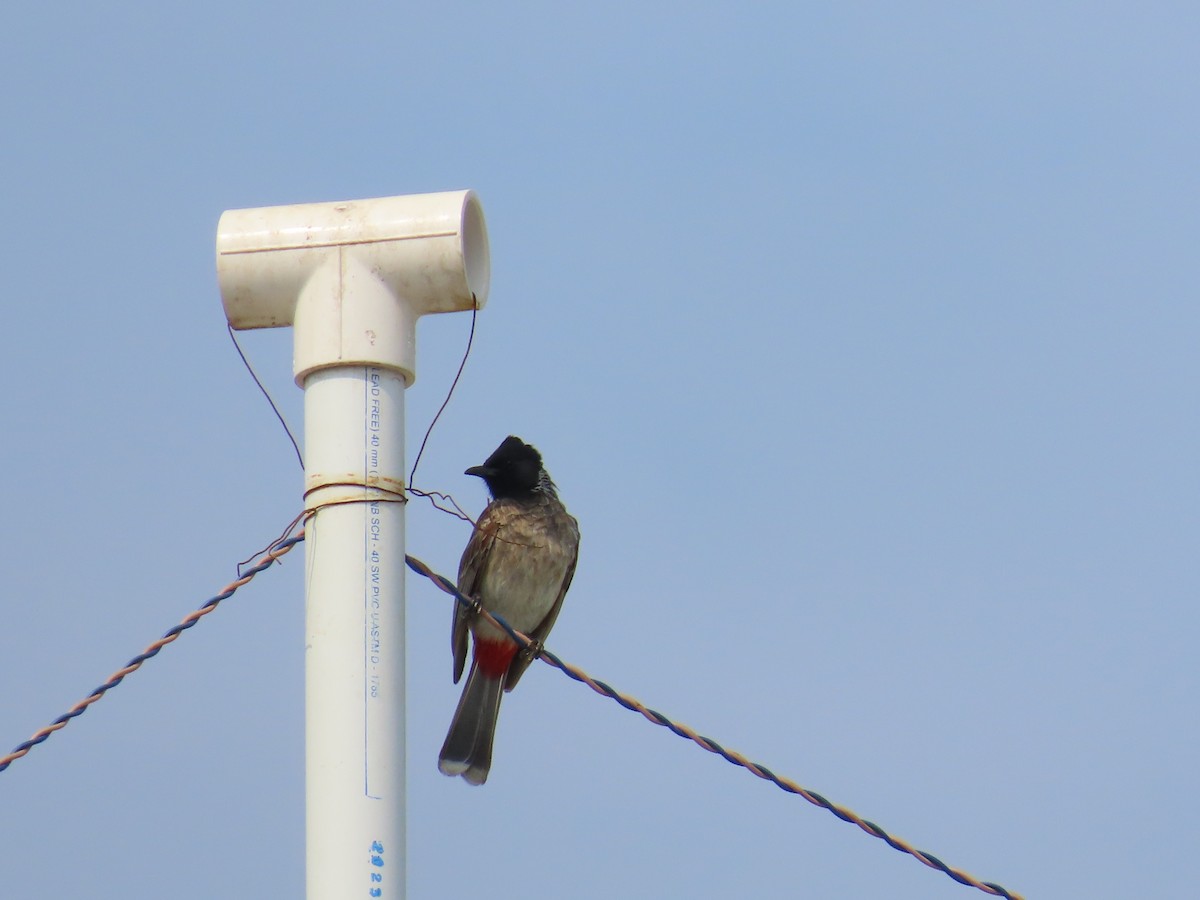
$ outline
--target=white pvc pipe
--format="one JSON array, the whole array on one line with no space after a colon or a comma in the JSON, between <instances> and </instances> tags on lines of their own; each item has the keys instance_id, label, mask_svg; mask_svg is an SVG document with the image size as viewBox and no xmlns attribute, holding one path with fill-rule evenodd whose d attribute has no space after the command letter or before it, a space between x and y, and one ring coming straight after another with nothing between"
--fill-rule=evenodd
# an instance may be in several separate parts
<instances>
[{"instance_id":1,"label":"white pvc pipe","mask_svg":"<svg viewBox=\"0 0 1200 900\"><path fill-rule=\"evenodd\" d=\"M307 610L306 619L307 884L309 900L341 900L353 897L403 898L405 885L404 556L404 510L399 495L388 487L402 484L404 475L404 379L398 372L366 366L321 369L305 379L306 509L317 509L306 525Z\"/></svg>"},{"instance_id":2,"label":"white pvc pipe","mask_svg":"<svg viewBox=\"0 0 1200 900\"><path fill-rule=\"evenodd\" d=\"M227 319L235 329L294 326L294 376L305 391L305 509L316 510L307 521L306 722L307 776L307 900L403 899L405 893L404 590L404 388L416 378L416 321L424 314L478 309L486 302L490 280L490 253L482 207L472 191L458 191L361 200L225 211L217 228L217 273Z\"/></svg>"}]
</instances>

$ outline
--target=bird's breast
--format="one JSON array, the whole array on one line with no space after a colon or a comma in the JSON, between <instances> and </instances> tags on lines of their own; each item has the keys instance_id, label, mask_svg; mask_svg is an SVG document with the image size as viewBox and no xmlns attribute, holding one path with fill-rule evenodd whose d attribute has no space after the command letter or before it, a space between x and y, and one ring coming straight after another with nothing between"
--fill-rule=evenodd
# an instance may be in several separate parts
<instances>
[{"instance_id":1,"label":"bird's breast","mask_svg":"<svg viewBox=\"0 0 1200 900\"><path fill-rule=\"evenodd\" d=\"M479 583L478 598L485 608L503 617L513 628L527 633L537 627L551 611L558 599L569 568L574 561L578 546L578 532L573 521L564 513L559 516L540 514L541 510L511 517L497 528ZM480 620L475 629L480 636L502 636L498 629Z\"/></svg>"}]
</instances>

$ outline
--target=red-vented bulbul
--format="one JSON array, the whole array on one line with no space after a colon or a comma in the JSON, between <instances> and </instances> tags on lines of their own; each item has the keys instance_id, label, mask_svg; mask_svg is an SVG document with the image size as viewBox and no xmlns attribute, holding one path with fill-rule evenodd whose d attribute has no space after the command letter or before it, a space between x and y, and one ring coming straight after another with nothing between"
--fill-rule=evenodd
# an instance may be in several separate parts
<instances>
[{"instance_id":1,"label":"red-vented bulbul","mask_svg":"<svg viewBox=\"0 0 1200 900\"><path fill-rule=\"evenodd\" d=\"M493 498L479 519L459 564L458 589L541 645L556 620L576 567L580 534L576 520L565 509L536 449L517 438L509 435L482 465L467 469L465 473L483 478ZM473 635L473 658L467 680L439 758L439 770L448 776L460 775L472 785L484 784L490 768L494 734L502 692L512 690L535 656L536 648L518 652L518 645L500 629L456 603L452 632L455 684L460 679L466 660L468 629Z\"/></svg>"}]
</instances>

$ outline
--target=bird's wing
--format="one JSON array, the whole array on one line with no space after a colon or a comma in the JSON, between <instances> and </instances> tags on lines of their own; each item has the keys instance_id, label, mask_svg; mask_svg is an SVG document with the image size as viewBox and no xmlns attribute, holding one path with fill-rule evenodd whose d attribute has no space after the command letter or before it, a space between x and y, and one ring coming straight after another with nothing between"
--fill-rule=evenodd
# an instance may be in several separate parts
<instances>
[{"instance_id":1,"label":"bird's wing","mask_svg":"<svg viewBox=\"0 0 1200 900\"><path fill-rule=\"evenodd\" d=\"M579 541L578 528L573 519L569 519L575 531L574 554L566 570L561 588L554 604L546 616L527 636L537 642L536 650L540 653L541 645L553 627L562 607L565 596L572 582L578 559ZM505 691L511 691L516 685L521 676L536 657L528 649L517 654L510 665L505 681Z\"/></svg>"},{"instance_id":2,"label":"bird's wing","mask_svg":"<svg viewBox=\"0 0 1200 900\"><path fill-rule=\"evenodd\" d=\"M496 533L501 523L501 516L497 515L496 504L492 503L486 508L477 523L461 558L458 577L458 588L461 593L473 599L478 599L477 592ZM451 638L454 663L454 682L458 683L464 670L468 647L468 636L471 613L461 602L455 602Z\"/></svg>"}]
</instances>

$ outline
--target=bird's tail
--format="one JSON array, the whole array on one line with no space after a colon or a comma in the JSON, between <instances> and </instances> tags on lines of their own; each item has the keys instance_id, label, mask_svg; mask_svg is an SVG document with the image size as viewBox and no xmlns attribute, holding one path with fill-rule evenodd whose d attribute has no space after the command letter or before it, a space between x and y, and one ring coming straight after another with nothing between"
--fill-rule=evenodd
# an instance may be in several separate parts
<instances>
[{"instance_id":1,"label":"bird's tail","mask_svg":"<svg viewBox=\"0 0 1200 900\"><path fill-rule=\"evenodd\" d=\"M491 763L493 741L504 681L503 676L497 677L486 675L473 663L447 736L439 755L439 771L448 776L462 775L469 784L480 785L486 781Z\"/></svg>"}]
</instances>

